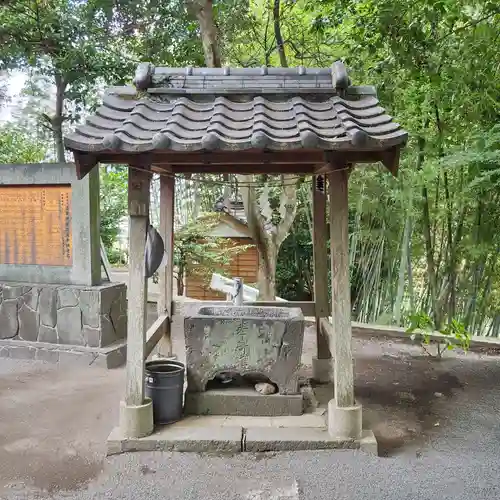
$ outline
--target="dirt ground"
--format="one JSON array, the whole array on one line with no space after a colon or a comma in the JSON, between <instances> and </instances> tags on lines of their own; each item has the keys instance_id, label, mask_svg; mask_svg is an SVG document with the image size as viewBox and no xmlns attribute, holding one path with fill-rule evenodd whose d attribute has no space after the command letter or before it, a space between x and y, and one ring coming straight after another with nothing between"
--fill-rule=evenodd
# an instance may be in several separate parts
<instances>
[{"instance_id":1,"label":"dirt ground","mask_svg":"<svg viewBox=\"0 0 500 500\"><path fill-rule=\"evenodd\" d=\"M118 422L118 408L124 386L124 369L105 371L95 367L64 368L40 362L0 359L0 499L3 491L31 489L35 491L78 490L99 476L108 462L104 455L105 441L111 429ZM465 442L473 438L466 429L469 416L456 420L458 410L473 413L476 404L483 403L483 411L475 416L485 428L496 427L500 402L497 397L488 404L489 390L497 388L500 377L500 357L474 352L464 355L449 353L439 362L423 355L419 347L388 339L357 339L353 340L356 359L356 396L363 405L365 427L373 429L378 439L382 456L394 456L400 454L418 457L433 438L445 432L458 435ZM310 361L315 348L315 328L307 328L305 339L303 360L306 374L310 372ZM332 388L325 386L315 388L320 401L325 402L332 397Z\"/></svg>"},{"instance_id":2,"label":"dirt ground","mask_svg":"<svg viewBox=\"0 0 500 500\"><path fill-rule=\"evenodd\" d=\"M62 368L41 362L30 362L1 358L0 366L0 490L7 485L12 488L23 485L29 485L39 490L68 489L77 488L99 474L102 469L105 450L105 442L110 431L117 421L120 397L124 383L123 370L107 370L97 368L81 367L72 369Z\"/></svg>"}]
</instances>

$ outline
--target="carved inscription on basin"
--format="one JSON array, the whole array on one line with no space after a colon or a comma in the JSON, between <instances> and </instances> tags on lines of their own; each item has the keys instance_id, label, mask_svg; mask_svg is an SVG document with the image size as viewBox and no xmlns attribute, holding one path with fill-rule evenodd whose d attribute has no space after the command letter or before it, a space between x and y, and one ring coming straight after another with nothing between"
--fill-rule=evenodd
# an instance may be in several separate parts
<instances>
[{"instance_id":1,"label":"carved inscription on basin","mask_svg":"<svg viewBox=\"0 0 500 500\"><path fill-rule=\"evenodd\" d=\"M207 382L220 372L237 372L243 375L247 373L262 373L277 385L281 394L295 394L299 393L298 378L302 352L304 320L301 310L297 308L285 308L242 306L222 306L201 306L195 314L185 318L184 328L186 345L186 359L188 370L188 390L192 392L201 392L205 390Z\"/></svg>"}]
</instances>

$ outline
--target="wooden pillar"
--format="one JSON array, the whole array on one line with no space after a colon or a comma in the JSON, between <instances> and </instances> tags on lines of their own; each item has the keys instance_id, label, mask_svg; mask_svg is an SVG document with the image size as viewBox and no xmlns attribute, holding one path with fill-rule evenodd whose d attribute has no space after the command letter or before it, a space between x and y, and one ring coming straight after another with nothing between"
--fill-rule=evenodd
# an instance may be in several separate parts
<instances>
[{"instance_id":1,"label":"wooden pillar","mask_svg":"<svg viewBox=\"0 0 500 500\"><path fill-rule=\"evenodd\" d=\"M129 279L127 295L128 299L128 320L125 403L129 406L138 406L143 404L144 398L144 368L147 296L147 282L145 268L145 248L149 216L150 194L150 183L151 173L129 168L128 190L129 228Z\"/></svg>"},{"instance_id":2,"label":"wooden pillar","mask_svg":"<svg viewBox=\"0 0 500 500\"><path fill-rule=\"evenodd\" d=\"M334 370L335 392L335 400L337 407L351 407L354 403L354 372L352 352L351 311L349 273L348 238L348 169L338 169L329 174L330 220L330 236L332 283L332 311L335 365Z\"/></svg>"},{"instance_id":3,"label":"wooden pillar","mask_svg":"<svg viewBox=\"0 0 500 500\"><path fill-rule=\"evenodd\" d=\"M328 338L321 328L320 323L320 318L328 318L330 315L330 308L328 296L328 265L327 242L326 209L326 176L314 176L312 186L313 214L313 248L314 270L314 293L316 324L317 352L317 359L330 359L331 355Z\"/></svg>"},{"instance_id":4,"label":"wooden pillar","mask_svg":"<svg viewBox=\"0 0 500 500\"><path fill-rule=\"evenodd\" d=\"M164 331L163 336L158 345L158 350L160 354L167 357L172 355L171 327L172 317L173 285L173 263L174 241L174 207L175 185L175 177L162 175L160 178L160 227L159 231L164 241L166 256L166 265L159 270L159 283L160 295L158 301L158 316L167 314L170 319L163 324Z\"/></svg>"}]
</instances>

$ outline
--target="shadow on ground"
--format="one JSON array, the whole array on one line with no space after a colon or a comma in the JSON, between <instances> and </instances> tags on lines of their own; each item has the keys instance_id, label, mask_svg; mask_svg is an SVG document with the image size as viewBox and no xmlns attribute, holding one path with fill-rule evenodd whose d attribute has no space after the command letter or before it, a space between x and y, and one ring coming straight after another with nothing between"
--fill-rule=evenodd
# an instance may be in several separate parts
<instances>
[{"instance_id":1,"label":"shadow on ground","mask_svg":"<svg viewBox=\"0 0 500 500\"><path fill-rule=\"evenodd\" d=\"M475 353L462 354L448 353L441 359L432 358L422 353L418 347L387 339L367 340L355 339L356 363L355 393L364 410L364 426L373 430L379 443L379 455L388 456L403 452L415 451L417 458L422 448L446 429L454 425L454 415L468 406L473 406L487 397L490 389L497 388L500 374L499 356L486 356Z\"/></svg>"}]
</instances>

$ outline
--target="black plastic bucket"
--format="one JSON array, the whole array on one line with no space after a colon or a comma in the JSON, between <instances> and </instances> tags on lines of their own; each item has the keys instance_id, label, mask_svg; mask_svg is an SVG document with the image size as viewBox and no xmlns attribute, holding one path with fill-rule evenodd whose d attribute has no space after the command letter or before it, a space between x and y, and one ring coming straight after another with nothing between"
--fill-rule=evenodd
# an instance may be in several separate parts
<instances>
[{"instance_id":1,"label":"black plastic bucket","mask_svg":"<svg viewBox=\"0 0 500 500\"><path fill-rule=\"evenodd\" d=\"M146 383L145 392L147 397L151 398L153 406L153 416L155 424L166 424L176 422L182 418L183 404L183 394L185 367L184 364L173 360L157 360L147 362L145 367L146 379Z\"/></svg>"}]
</instances>

